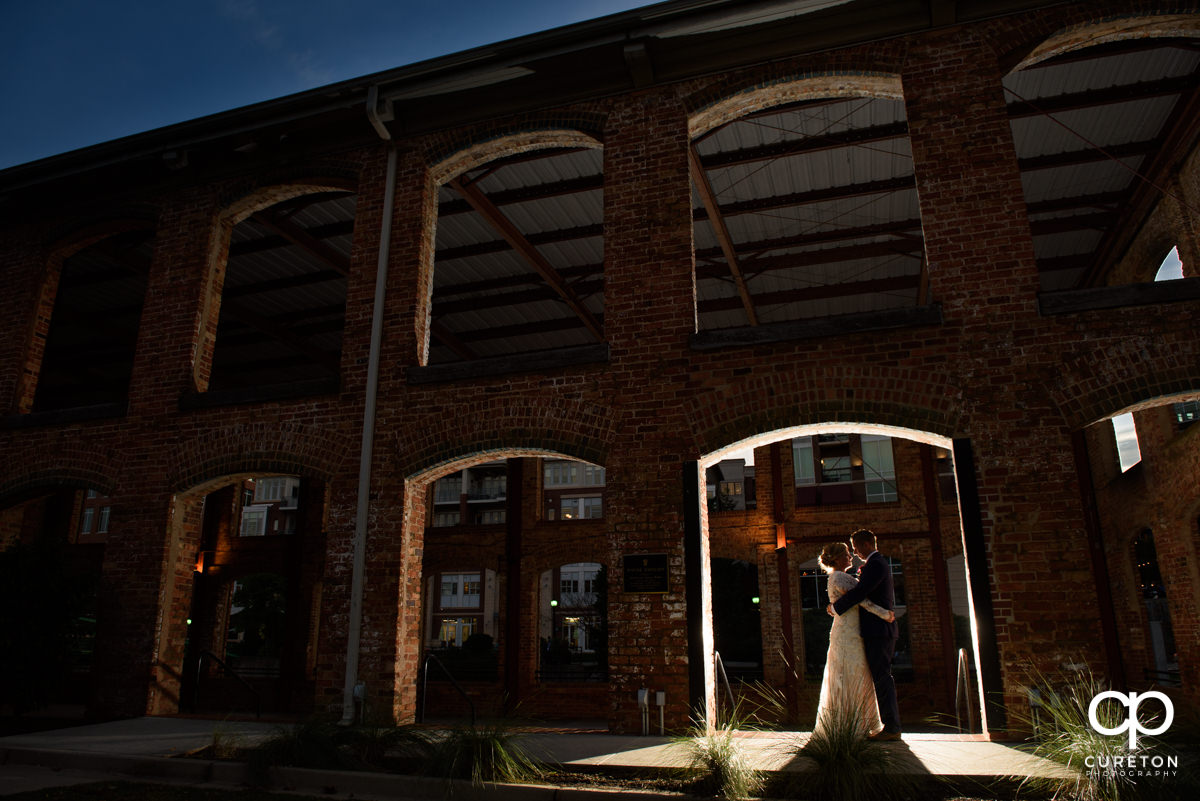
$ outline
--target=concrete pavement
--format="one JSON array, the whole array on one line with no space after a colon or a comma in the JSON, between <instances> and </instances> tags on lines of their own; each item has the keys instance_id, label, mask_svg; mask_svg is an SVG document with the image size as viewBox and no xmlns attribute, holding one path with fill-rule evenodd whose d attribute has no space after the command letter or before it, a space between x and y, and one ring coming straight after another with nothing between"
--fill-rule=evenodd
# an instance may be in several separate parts
<instances>
[{"instance_id":1,"label":"concrete pavement","mask_svg":"<svg viewBox=\"0 0 1200 801\"><path fill-rule=\"evenodd\" d=\"M248 780L243 763L181 757L217 742L250 745L270 735L286 724L170 717L146 717L0 738L0 796L35 788L38 782L76 783L114 777L235 788ZM969 735L906 734L901 742L883 744L894 756L894 769L915 777L954 779L954 784L987 783L999 777L1067 777L1064 768L1008 745ZM669 738L567 732L560 730L530 730L521 741L534 756L568 770L619 775L673 772L688 765L687 751ZM374 773L281 768L273 778L278 786L327 797L354 797L358 799L439 798L445 789L442 780ZM802 773L815 765L795 753L807 737L805 733L745 731L736 735L753 765L764 771ZM659 798L655 793L509 785L503 787L504 801L570 801L563 796L599 801L607 796ZM456 798L471 797L475 792L464 787L455 791ZM485 795L495 801L499 787L492 787Z\"/></svg>"}]
</instances>

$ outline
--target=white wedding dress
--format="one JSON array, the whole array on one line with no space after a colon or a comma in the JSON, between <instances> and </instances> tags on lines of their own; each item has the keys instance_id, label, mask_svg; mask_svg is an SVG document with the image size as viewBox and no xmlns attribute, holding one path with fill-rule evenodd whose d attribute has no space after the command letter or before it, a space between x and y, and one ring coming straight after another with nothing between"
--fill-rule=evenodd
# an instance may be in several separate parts
<instances>
[{"instance_id":1,"label":"white wedding dress","mask_svg":"<svg viewBox=\"0 0 1200 801\"><path fill-rule=\"evenodd\" d=\"M862 736L874 735L883 729L873 682L867 664L859 624L860 607L886 620L889 611L865 600L843 614L834 617L830 634L830 640L814 732L814 736L845 720L858 720ZM857 585L857 580L844 571L836 570L829 573L828 594L831 603L835 602L847 591Z\"/></svg>"}]
</instances>

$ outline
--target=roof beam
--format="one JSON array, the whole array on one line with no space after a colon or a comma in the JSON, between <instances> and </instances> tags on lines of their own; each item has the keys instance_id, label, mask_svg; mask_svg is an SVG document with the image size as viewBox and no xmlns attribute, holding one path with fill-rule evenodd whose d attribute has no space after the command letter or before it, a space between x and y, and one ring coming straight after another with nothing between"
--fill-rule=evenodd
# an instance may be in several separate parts
<instances>
[{"instance_id":1,"label":"roof beam","mask_svg":"<svg viewBox=\"0 0 1200 801\"><path fill-rule=\"evenodd\" d=\"M1089 108L1150 98L1174 95L1189 92L1197 87L1198 77L1195 73L1181 76L1164 78L1157 80L1111 86L1101 89L1050 96L1029 100L1018 97L1014 91L1006 88L1006 92L1017 99L1007 105L1009 118L1031 117L1056 112Z\"/></svg>"},{"instance_id":2,"label":"roof beam","mask_svg":"<svg viewBox=\"0 0 1200 801\"><path fill-rule=\"evenodd\" d=\"M251 240L230 244L230 257L247 255L263 251L271 250L286 246L290 241L280 235L270 235ZM354 219L328 223L306 229L307 234L314 239L320 240L353 234Z\"/></svg>"},{"instance_id":3,"label":"roof beam","mask_svg":"<svg viewBox=\"0 0 1200 801\"><path fill-rule=\"evenodd\" d=\"M595 174L557 181L493 192L487 196L493 205L500 207L516 203L544 200L579 193L602 190L604 186L604 178L602 174ZM471 211L472 207L466 200L459 199L439 203L438 218L452 216Z\"/></svg>"},{"instance_id":4,"label":"roof beam","mask_svg":"<svg viewBox=\"0 0 1200 801\"><path fill-rule=\"evenodd\" d=\"M1091 147L1079 150L1041 156L1023 158L1018 160L1018 165L1021 172L1025 172L1109 161L1116 159L1140 157L1159 151L1162 147L1162 141L1158 139L1126 143L1099 148Z\"/></svg>"},{"instance_id":5,"label":"roof beam","mask_svg":"<svg viewBox=\"0 0 1200 801\"><path fill-rule=\"evenodd\" d=\"M1095 262L1079 282L1081 287L1094 286L1120 260L1133 241L1145 220L1165 193L1164 187L1176 177L1184 161L1192 155L1200 138L1200 88L1194 88L1180 99L1163 129L1162 146L1141 172L1132 189L1131 196L1097 248Z\"/></svg>"},{"instance_id":6,"label":"roof beam","mask_svg":"<svg viewBox=\"0 0 1200 801\"><path fill-rule=\"evenodd\" d=\"M893 123L815 136L803 136L772 144L699 156L701 163L706 170L791 156L802 155L845 147L865 145L908 136L907 121L898 121Z\"/></svg>"},{"instance_id":7,"label":"roof beam","mask_svg":"<svg viewBox=\"0 0 1200 801\"><path fill-rule=\"evenodd\" d=\"M431 322L430 332L431 336L461 358L469 361L477 359L478 355L455 335L439 322Z\"/></svg>"},{"instance_id":8,"label":"roof beam","mask_svg":"<svg viewBox=\"0 0 1200 801\"><path fill-rule=\"evenodd\" d=\"M773 239L742 243L741 253L763 253L775 250L838 242L845 242L879 236L902 236L911 232L920 232L922 228L920 219L909 219L889 222L876 225L820 231ZM697 258L711 258L722 254L719 248L707 248L696 252ZM917 242L917 236L912 240Z\"/></svg>"},{"instance_id":9,"label":"roof beam","mask_svg":"<svg viewBox=\"0 0 1200 801\"><path fill-rule=\"evenodd\" d=\"M464 181L459 177L448 182L484 219L555 291L598 340L603 341L603 330L598 321L550 264L516 226L475 186Z\"/></svg>"},{"instance_id":10,"label":"roof beam","mask_svg":"<svg viewBox=\"0 0 1200 801\"><path fill-rule=\"evenodd\" d=\"M603 235L603 223L587 225L527 235L526 241L533 246L579 240ZM502 239L438 250L435 255L435 260L441 261L478 256L507 251L512 249L507 240Z\"/></svg>"},{"instance_id":11,"label":"roof beam","mask_svg":"<svg viewBox=\"0 0 1200 801\"><path fill-rule=\"evenodd\" d=\"M906 190L915 188L915 177L911 175L891 179L828 187L824 189L760 198L728 204L720 207L719 211L722 216L727 217L750 213L794 207L833 200L849 199ZM693 214L694 220L704 219L711 215L706 204L703 209L696 209Z\"/></svg>"},{"instance_id":12,"label":"roof beam","mask_svg":"<svg viewBox=\"0 0 1200 801\"><path fill-rule=\"evenodd\" d=\"M260 212L251 216L251 220L277 233L288 241L304 250L327 266L344 275L348 275L350 271L350 259L323 242L310 235L305 229L291 221L278 216L272 216Z\"/></svg>"},{"instance_id":13,"label":"roof beam","mask_svg":"<svg viewBox=\"0 0 1200 801\"><path fill-rule=\"evenodd\" d=\"M440 319L444 315L463 313L556 299L556 294L548 287L541 285L508 292L494 291L457 299L438 299L435 293L433 308L433 316ZM603 281L598 280L575 284L574 288L585 297L603 289Z\"/></svg>"},{"instance_id":14,"label":"roof beam","mask_svg":"<svg viewBox=\"0 0 1200 801\"><path fill-rule=\"evenodd\" d=\"M275 323L265 316L255 313L239 303L224 300L221 304L221 317L227 316L231 320L255 329L291 350L329 369L336 374L340 371L339 359L332 354L318 348L288 329ZM220 342L220 333L217 340Z\"/></svg>"},{"instance_id":15,"label":"roof beam","mask_svg":"<svg viewBox=\"0 0 1200 801\"><path fill-rule=\"evenodd\" d=\"M924 250L922 241L895 240L887 242L871 243L842 247L820 249L778 256L761 258L745 263L749 274L756 276L766 273L819 265L834 264L865 259L895 257L915 259L922 258ZM711 280L725 278L728 274L721 264L697 264L697 278Z\"/></svg>"},{"instance_id":16,"label":"roof beam","mask_svg":"<svg viewBox=\"0 0 1200 801\"><path fill-rule=\"evenodd\" d=\"M918 290L920 283L920 274L832 284L823 284L756 295L756 300L760 306L766 306L815 300L823 300L856 295ZM728 311L737 307L737 298L730 297L702 300L698 302L700 312Z\"/></svg>"},{"instance_id":17,"label":"roof beam","mask_svg":"<svg viewBox=\"0 0 1200 801\"><path fill-rule=\"evenodd\" d=\"M733 279L750 325L757 326L758 322L754 304L743 277L736 250L722 216L720 208L705 171L700 162L695 146L691 145L688 150L688 160L691 177L725 259L727 267Z\"/></svg>"}]
</instances>

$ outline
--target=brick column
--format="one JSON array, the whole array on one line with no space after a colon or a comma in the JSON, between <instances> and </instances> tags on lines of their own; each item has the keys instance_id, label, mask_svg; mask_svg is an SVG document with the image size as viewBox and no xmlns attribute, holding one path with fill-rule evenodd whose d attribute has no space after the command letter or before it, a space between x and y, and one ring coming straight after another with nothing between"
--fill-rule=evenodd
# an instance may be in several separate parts
<instances>
[{"instance_id":1,"label":"brick column","mask_svg":"<svg viewBox=\"0 0 1200 801\"><path fill-rule=\"evenodd\" d=\"M641 392L635 397L612 397L618 420L607 475L605 515L612 552L610 579L610 728L622 732L641 731L636 695L639 686L666 693L666 725L672 729L684 726L690 717L684 562L683 463L698 457L680 413L683 397L667 387L681 386L688 359L687 338L695 329L695 302L687 127L684 111L672 96L648 94L617 99L610 114L605 137L605 333L612 352L611 370L621 386L664 387L660 392ZM641 554L665 554L670 565L667 594L624 593L623 557Z\"/></svg>"},{"instance_id":2,"label":"brick column","mask_svg":"<svg viewBox=\"0 0 1200 801\"><path fill-rule=\"evenodd\" d=\"M967 29L956 28L927 35L913 42L903 78L927 252L932 300L944 304L943 336L959 348L949 365L963 400L956 435L973 446L978 486L978 512L967 555L973 588L991 595L995 649L980 665L989 694L989 725L994 729L1006 710L1023 707L1031 670L1056 675L1066 664L1085 663L1101 674L1105 665L1095 588L1069 431L1049 391L1060 368L1057 352L1037 338L1043 327L1037 311L1038 273L996 56Z\"/></svg>"},{"instance_id":3,"label":"brick column","mask_svg":"<svg viewBox=\"0 0 1200 801\"><path fill-rule=\"evenodd\" d=\"M180 394L194 388L193 363L206 360L210 369L224 272L223 268L209 285L210 250L216 231L217 199L209 190L198 189L164 198L147 283L147 301L143 311L130 384L130 416L166 414L177 410ZM207 350L203 349L201 333L206 328L211 329ZM210 288L218 302L205 303Z\"/></svg>"}]
</instances>

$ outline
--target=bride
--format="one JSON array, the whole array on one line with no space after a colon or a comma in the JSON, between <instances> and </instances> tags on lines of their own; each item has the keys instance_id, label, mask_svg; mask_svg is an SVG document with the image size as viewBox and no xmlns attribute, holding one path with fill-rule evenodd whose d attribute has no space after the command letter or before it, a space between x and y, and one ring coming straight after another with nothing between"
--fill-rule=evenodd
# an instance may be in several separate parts
<instances>
[{"instance_id":1,"label":"bride","mask_svg":"<svg viewBox=\"0 0 1200 801\"><path fill-rule=\"evenodd\" d=\"M813 734L827 733L843 721L857 720L862 737L873 735L883 730L873 682L866 660L859 624L857 606L833 618L832 627L816 722ZM828 594L831 603L835 602L848 590L857 585L857 580L844 571L853 563L848 546L840 541L825 546L818 562L828 575ZM895 619L893 612L865 600L858 605L867 611L889 622Z\"/></svg>"}]
</instances>

